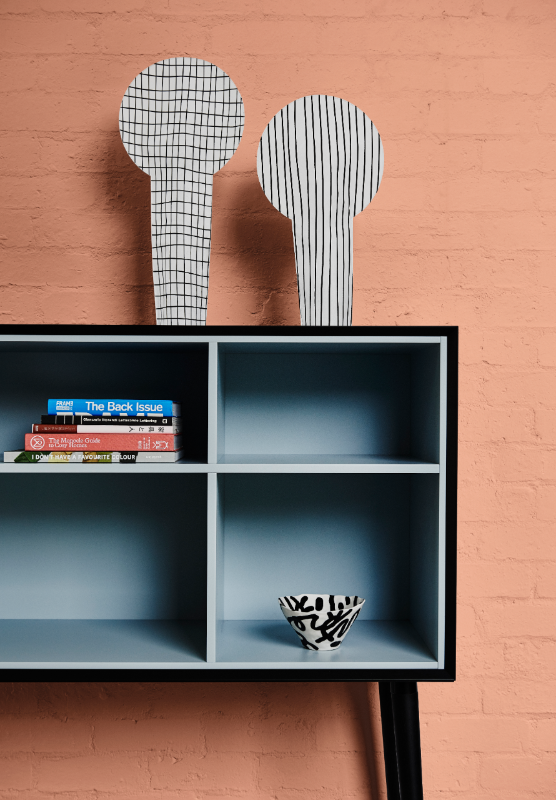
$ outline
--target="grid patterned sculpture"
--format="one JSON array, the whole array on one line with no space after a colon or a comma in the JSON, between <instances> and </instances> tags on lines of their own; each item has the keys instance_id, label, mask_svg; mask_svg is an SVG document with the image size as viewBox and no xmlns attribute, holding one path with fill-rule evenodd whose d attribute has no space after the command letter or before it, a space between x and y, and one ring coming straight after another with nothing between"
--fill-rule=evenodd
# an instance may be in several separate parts
<instances>
[{"instance_id":1,"label":"grid patterned sculpture","mask_svg":"<svg viewBox=\"0 0 556 800\"><path fill-rule=\"evenodd\" d=\"M244 112L242 99L232 80L217 66L199 59L180 57L157 62L141 72L130 84L121 103L119 124L122 142L133 162L151 177L151 222L153 273L157 325L206 325L211 233L213 175L224 166L237 149L243 132Z\"/></svg>"},{"instance_id":2,"label":"grid patterned sculpture","mask_svg":"<svg viewBox=\"0 0 556 800\"><path fill-rule=\"evenodd\" d=\"M356 106L342 99L324 95L314 95L301 98L282 108L268 124L259 143L257 166L259 179L266 196L275 207L292 221L295 254L302 325L346 326L352 324L353 274L353 217L368 205L378 190L383 173L384 159L380 136L372 121Z\"/></svg>"}]
</instances>

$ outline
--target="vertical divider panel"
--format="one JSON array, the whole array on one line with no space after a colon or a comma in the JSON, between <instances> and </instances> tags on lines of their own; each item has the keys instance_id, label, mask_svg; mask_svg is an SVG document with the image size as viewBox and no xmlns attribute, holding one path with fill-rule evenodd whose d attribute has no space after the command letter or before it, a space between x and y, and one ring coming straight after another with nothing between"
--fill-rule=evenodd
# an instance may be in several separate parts
<instances>
[{"instance_id":1,"label":"vertical divider panel","mask_svg":"<svg viewBox=\"0 0 556 800\"><path fill-rule=\"evenodd\" d=\"M213 464L217 462L218 413L218 344L210 341L209 346L208 385L208 437L207 448L208 454L207 458L209 464Z\"/></svg>"},{"instance_id":2,"label":"vertical divider panel","mask_svg":"<svg viewBox=\"0 0 556 800\"><path fill-rule=\"evenodd\" d=\"M225 453L225 363L226 355L222 343L218 347L217 370L217 440L216 444L217 452L217 462Z\"/></svg>"},{"instance_id":3,"label":"vertical divider panel","mask_svg":"<svg viewBox=\"0 0 556 800\"><path fill-rule=\"evenodd\" d=\"M440 339L440 377L439 442L439 483L438 508L439 512L438 527L439 544L438 551L438 620L439 624L438 639L438 654L439 668L444 669L445 639L445 622L446 616L445 612L446 596L445 584L446 578L446 472L447 420L447 338L443 335Z\"/></svg>"},{"instance_id":4,"label":"vertical divider panel","mask_svg":"<svg viewBox=\"0 0 556 800\"><path fill-rule=\"evenodd\" d=\"M218 658L218 643L221 636L224 622L224 507L226 478L225 474L216 475L216 546L215 550L216 554L216 655Z\"/></svg>"},{"instance_id":5,"label":"vertical divider panel","mask_svg":"<svg viewBox=\"0 0 556 800\"><path fill-rule=\"evenodd\" d=\"M217 583L216 560L217 492L217 474L208 472L207 477L207 528L206 532L207 540L207 634L206 657L208 663L214 663L216 659L216 603ZM208 427L207 458L208 464L215 464L217 460L217 422L218 346L216 342L209 342L208 387Z\"/></svg>"},{"instance_id":6,"label":"vertical divider panel","mask_svg":"<svg viewBox=\"0 0 556 800\"><path fill-rule=\"evenodd\" d=\"M206 654L207 662L212 663L216 662L216 630L218 581L217 558L218 499L217 474L208 472L207 477L207 639Z\"/></svg>"}]
</instances>

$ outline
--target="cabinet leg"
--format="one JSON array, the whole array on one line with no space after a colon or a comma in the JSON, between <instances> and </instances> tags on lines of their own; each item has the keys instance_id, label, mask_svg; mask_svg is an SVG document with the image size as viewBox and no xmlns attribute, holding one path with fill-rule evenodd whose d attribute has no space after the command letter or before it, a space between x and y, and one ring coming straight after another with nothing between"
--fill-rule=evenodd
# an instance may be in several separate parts
<instances>
[{"instance_id":1,"label":"cabinet leg","mask_svg":"<svg viewBox=\"0 0 556 800\"><path fill-rule=\"evenodd\" d=\"M417 684L412 681L403 681L399 682L381 682L379 686L388 800L423 800L422 772Z\"/></svg>"},{"instance_id":2,"label":"cabinet leg","mask_svg":"<svg viewBox=\"0 0 556 800\"><path fill-rule=\"evenodd\" d=\"M398 770L392 699L392 683L388 681L381 681L379 684L379 690L384 758L387 793L388 800L401 800L399 787Z\"/></svg>"}]
</instances>

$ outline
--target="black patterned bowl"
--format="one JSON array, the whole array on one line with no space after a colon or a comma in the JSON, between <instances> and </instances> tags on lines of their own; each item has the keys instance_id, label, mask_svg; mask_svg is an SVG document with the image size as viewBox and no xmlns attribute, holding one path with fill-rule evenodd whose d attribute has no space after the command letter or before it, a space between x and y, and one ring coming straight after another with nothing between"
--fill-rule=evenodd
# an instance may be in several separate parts
<instances>
[{"instance_id":1,"label":"black patterned bowl","mask_svg":"<svg viewBox=\"0 0 556 800\"><path fill-rule=\"evenodd\" d=\"M295 596L285 596L279 598L280 607L285 617L299 637L303 646L307 649L316 651L335 650L340 646L349 629L359 614L365 601L362 597L354 596L332 595L319 594L308 594Z\"/></svg>"}]
</instances>

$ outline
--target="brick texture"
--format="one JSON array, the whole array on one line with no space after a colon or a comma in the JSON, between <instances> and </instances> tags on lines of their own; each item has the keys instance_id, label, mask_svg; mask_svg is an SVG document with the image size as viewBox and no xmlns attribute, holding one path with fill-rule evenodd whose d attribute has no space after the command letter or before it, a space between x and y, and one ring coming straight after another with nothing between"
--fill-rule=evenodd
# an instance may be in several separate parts
<instances>
[{"instance_id":1,"label":"brick texture","mask_svg":"<svg viewBox=\"0 0 556 800\"><path fill-rule=\"evenodd\" d=\"M246 103L246 129L239 151L216 178L208 323L296 325L299 319L291 227L265 200L256 177L256 149L269 117L294 98L313 92L337 94L359 105L374 119L384 141L386 165L381 191L354 224L354 323L361 325L451 324L460 326L460 493L459 672L456 684L420 686L425 796L431 800L554 800L556 781L556 535L556 269L556 109L555 74L556 6L552 0L303 0L4 0L0 8L0 175L1 323L154 324L150 259L148 179L131 164L118 138L119 100L132 78L149 63L177 54L213 60L234 78ZM22 684L0 684L0 797L140 800L143 796L203 800L230 797L263 800L385 800L376 687L274 684Z\"/></svg>"}]
</instances>

